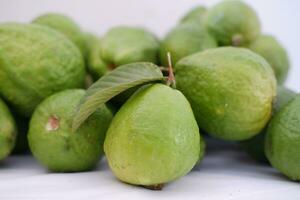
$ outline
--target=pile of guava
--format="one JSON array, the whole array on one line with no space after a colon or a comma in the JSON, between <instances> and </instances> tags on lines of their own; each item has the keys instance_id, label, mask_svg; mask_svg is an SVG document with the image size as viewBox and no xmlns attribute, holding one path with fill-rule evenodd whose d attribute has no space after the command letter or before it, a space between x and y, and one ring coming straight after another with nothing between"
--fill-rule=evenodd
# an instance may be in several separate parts
<instances>
[{"instance_id":1,"label":"pile of guava","mask_svg":"<svg viewBox=\"0 0 300 200\"><path fill-rule=\"evenodd\" d=\"M53 172L76 172L94 170L98 164L101 157L105 156L110 169L117 178L123 182L156 190L162 189L164 185L188 174L205 156L206 141L212 138L236 143L255 160L272 166L292 180L300 181L300 96L285 86L285 81L290 67L287 52L281 43L273 36L262 33L259 19L255 11L243 1L227 0L208 8L201 6L194 8L183 16L178 22L163 38L159 38L146 28L121 25L110 29L102 37L84 30L71 18L59 13L49 13L39 16L27 23L10 22L0 24L0 161L5 159L11 154L31 153L41 165Z\"/></svg>"}]
</instances>

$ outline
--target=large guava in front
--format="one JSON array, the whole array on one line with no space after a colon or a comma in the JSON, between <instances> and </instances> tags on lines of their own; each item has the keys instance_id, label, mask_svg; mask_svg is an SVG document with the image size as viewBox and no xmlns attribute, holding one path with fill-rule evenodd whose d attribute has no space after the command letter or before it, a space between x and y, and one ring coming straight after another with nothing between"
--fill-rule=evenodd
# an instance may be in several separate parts
<instances>
[{"instance_id":1,"label":"large guava in front","mask_svg":"<svg viewBox=\"0 0 300 200\"><path fill-rule=\"evenodd\" d=\"M78 88L83 87L85 74L85 70L83 58L77 47L68 39L64 35L49 28L37 25L29 24L7 23L0 25L0 93L14 108L18 112L24 116L30 116L37 105L46 97L58 91L70 88Z\"/></svg>"},{"instance_id":2,"label":"large guava in front","mask_svg":"<svg viewBox=\"0 0 300 200\"><path fill-rule=\"evenodd\" d=\"M232 47L222 47L220 48L210 49L181 59L175 66L176 74L177 87L187 98L191 104L196 118L200 127L210 134L218 138L229 140L244 140L252 137L260 132L265 126L271 116L273 102L276 92L276 80L273 72L269 64L260 56L247 49Z\"/></svg>"},{"instance_id":3,"label":"large guava in front","mask_svg":"<svg viewBox=\"0 0 300 200\"><path fill-rule=\"evenodd\" d=\"M77 131L73 132L72 127L73 118L79 103L85 94L85 91L80 89L72 89L59 92L45 99L36 109L31 119L28 138L30 149L36 159L51 171L66 172L72 172L89 170L95 166L103 153L103 144L107 129L112 118L112 112L104 105L102 106L81 125Z\"/></svg>"},{"instance_id":4,"label":"large guava in front","mask_svg":"<svg viewBox=\"0 0 300 200\"><path fill-rule=\"evenodd\" d=\"M110 167L113 172L120 180L131 184L147 186L153 186L163 184L174 180L188 173L196 163L202 156L203 147L200 147L200 143L199 130L190 105L182 93L165 85L159 84L145 86L138 90L121 108L116 114L108 130L104 145L104 150Z\"/></svg>"}]
</instances>

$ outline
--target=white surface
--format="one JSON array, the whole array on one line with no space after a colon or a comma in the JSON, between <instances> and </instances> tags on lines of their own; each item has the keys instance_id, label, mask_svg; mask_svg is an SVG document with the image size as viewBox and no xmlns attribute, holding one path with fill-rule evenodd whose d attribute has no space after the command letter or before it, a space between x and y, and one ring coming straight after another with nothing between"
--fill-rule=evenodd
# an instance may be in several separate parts
<instances>
[{"instance_id":1,"label":"white surface","mask_svg":"<svg viewBox=\"0 0 300 200\"><path fill-rule=\"evenodd\" d=\"M135 187L121 183L115 179L104 161L100 162L98 169L91 172L66 174L48 173L31 157L15 156L11 157L4 163L0 165L0 200L21 199L35 200L52 199L68 199L72 200L83 199L93 200L106 199L128 199L132 200L139 199L185 199L212 200L233 199L242 200L253 199L276 200L286 199L291 200L300 198L300 190L299 183L290 182L280 175L272 168L259 165L251 161L242 153L238 153L230 149L224 149L220 148L219 151L210 152L199 167L195 168L190 174L166 186L163 191L150 191L139 187ZM166 33L188 9L200 4L212 5L219 1L213 0L121 0L45 0L41 1L31 0L0 0L0 23L8 21L29 22L40 14L51 11L64 13L70 16L81 25L84 30L103 35L111 27L121 24L144 26L156 33L159 37L163 37ZM300 15L300 1L294 0L247 0L256 10L261 19L263 31L274 35L287 47L292 63L292 68L287 85L296 91L300 91L299 77L300 71L300 58L299 53L300 39L300 29L299 25Z\"/></svg>"},{"instance_id":2,"label":"white surface","mask_svg":"<svg viewBox=\"0 0 300 200\"><path fill-rule=\"evenodd\" d=\"M0 0L0 23L9 21L26 22L30 22L34 17L47 12L59 12L70 16L85 30L100 34L104 34L111 27L122 24L137 26L143 26L152 31L160 37L164 36L170 28L174 26L182 15L194 6L199 5L206 5L209 7L220 1L218 0L62 0L45 0L41 1L31 0ZM300 58L299 54L300 38L300 25L299 27L300 14L299 10L300 6L300 0L244 0L256 10L261 20L263 32L275 35L283 44L287 49L291 59L292 67L287 85L291 88L299 92L300 90L300 82L299 78L300 70Z\"/></svg>"},{"instance_id":3,"label":"white surface","mask_svg":"<svg viewBox=\"0 0 300 200\"><path fill-rule=\"evenodd\" d=\"M237 149L220 145L218 149L210 150L201 164L186 176L165 186L162 191L153 191L119 182L113 175L108 168L107 163L103 160L95 171L82 173L49 173L35 161L32 157L26 156L19 157L13 156L0 166L0 200L13 200L18 199L27 200L48 200L52 199L63 200L61 199L80 200L84 199L91 200L107 199L112 200L117 199L140 200L181 199L214 200L281 200L285 199L292 200L300 199L300 188L299 183L291 182L270 167L258 164L252 161L244 153L239 153Z\"/></svg>"}]
</instances>

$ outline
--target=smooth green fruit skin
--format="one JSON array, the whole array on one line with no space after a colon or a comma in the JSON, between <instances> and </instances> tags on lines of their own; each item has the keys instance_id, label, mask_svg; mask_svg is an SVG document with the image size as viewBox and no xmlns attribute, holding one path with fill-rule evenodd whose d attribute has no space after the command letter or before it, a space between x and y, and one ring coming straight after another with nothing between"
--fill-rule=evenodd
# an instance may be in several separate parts
<instances>
[{"instance_id":1,"label":"smooth green fruit skin","mask_svg":"<svg viewBox=\"0 0 300 200\"><path fill-rule=\"evenodd\" d=\"M63 34L69 39L79 48L81 52L84 57L86 56L86 45L83 34L81 31L80 27L70 18L64 15L56 13L49 13L40 16L33 20L32 23L49 27Z\"/></svg>"},{"instance_id":2,"label":"smooth green fruit skin","mask_svg":"<svg viewBox=\"0 0 300 200\"><path fill-rule=\"evenodd\" d=\"M87 71L91 74L94 81L98 80L101 77L109 71L107 64L102 60L101 55L101 40L94 35L92 34L86 33L85 35L85 39L87 46L87 56L86 63Z\"/></svg>"},{"instance_id":3,"label":"smooth green fruit skin","mask_svg":"<svg viewBox=\"0 0 300 200\"><path fill-rule=\"evenodd\" d=\"M268 126L266 126L261 133L248 140L242 142L242 148L255 160L259 162L268 162L265 153L265 137L267 130ZM273 107L273 115L279 111L279 110L296 96L296 93L293 91L284 87L281 86L277 88L277 95L275 103Z\"/></svg>"},{"instance_id":4,"label":"smooth green fruit skin","mask_svg":"<svg viewBox=\"0 0 300 200\"><path fill-rule=\"evenodd\" d=\"M259 54L265 58L269 63L273 69L277 79L278 84L283 84L285 81L287 77L289 69L289 61L287 53L283 46L272 36L268 35L261 35L249 45L249 48L253 51Z\"/></svg>"},{"instance_id":5,"label":"smooth green fruit skin","mask_svg":"<svg viewBox=\"0 0 300 200\"><path fill-rule=\"evenodd\" d=\"M4 102L4 101L0 99L0 160L2 160L8 156L12 150L15 144L15 143L17 132L14 119L13 118L8 107L7 106Z\"/></svg>"},{"instance_id":6,"label":"smooth green fruit skin","mask_svg":"<svg viewBox=\"0 0 300 200\"><path fill-rule=\"evenodd\" d=\"M187 98L191 104L198 123L199 127L211 135L221 139L236 141L248 139L259 133L265 126L271 116L273 100L276 94L276 80L273 71L267 62L260 56L244 48L228 47L222 47L220 48L210 49L181 59L175 66L176 74L177 87Z\"/></svg>"},{"instance_id":7,"label":"smooth green fruit skin","mask_svg":"<svg viewBox=\"0 0 300 200\"><path fill-rule=\"evenodd\" d=\"M31 119L28 137L29 144L31 151L36 159L43 165L52 171L61 172L72 172L89 170L95 166L103 152L103 144L106 132L112 118L112 114L106 106L101 107L82 124L76 132L72 132L71 128L73 118L80 100L85 95L85 91L80 89L72 89L60 92L53 95L44 100L36 109Z\"/></svg>"},{"instance_id":8,"label":"smooth green fruit skin","mask_svg":"<svg viewBox=\"0 0 300 200\"><path fill-rule=\"evenodd\" d=\"M191 23L183 24L179 25L170 31L165 38L161 43L160 52L160 58L162 66L168 66L167 53L170 52L171 54L172 63L176 65L177 61L184 57L192 54L198 52L202 51L206 49L213 48L217 47L217 43L213 37L208 33L204 26L196 26Z\"/></svg>"},{"instance_id":9,"label":"smooth green fruit skin","mask_svg":"<svg viewBox=\"0 0 300 200\"><path fill-rule=\"evenodd\" d=\"M300 95L298 95L280 110L274 117L271 121L266 136L266 140L265 149L266 155L272 166L288 177L292 180L300 181L300 124Z\"/></svg>"},{"instance_id":10,"label":"smooth green fruit skin","mask_svg":"<svg viewBox=\"0 0 300 200\"><path fill-rule=\"evenodd\" d=\"M18 113L24 116L30 116L34 109L43 99L52 94L59 91L70 88L78 88L83 87L85 74L85 68L83 59L77 47L64 36L60 33L46 27L30 24L7 23L0 25L0 93L14 108Z\"/></svg>"},{"instance_id":11,"label":"smooth green fruit skin","mask_svg":"<svg viewBox=\"0 0 300 200\"><path fill-rule=\"evenodd\" d=\"M209 32L212 34L221 46L233 45L234 46L241 46L247 44L253 40L259 35L260 31L260 23L258 18L254 10L242 1L234 0L227 0L229 1L224 1L218 4L209 10L206 17L205 23Z\"/></svg>"},{"instance_id":12,"label":"smooth green fruit skin","mask_svg":"<svg viewBox=\"0 0 300 200\"><path fill-rule=\"evenodd\" d=\"M166 183L185 175L189 172L199 159L200 155L200 143L199 130L189 103L182 93L165 85L158 84L144 86L136 92L121 108L115 116L108 130L104 145L104 150L110 167L113 172L121 181L137 185L150 185Z\"/></svg>"},{"instance_id":13,"label":"smooth green fruit skin","mask_svg":"<svg viewBox=\"0 0 300 200\"><path fill-rule=\"evenodd\" d=\"M207 9L206 8L202 6L197 6L199 7L194 8L184 15L180 21L180 23L193 23L202 25L204 21L207 11Z\"/></svg>"},{"instance_id":14,"label":"smooth green fruit skin","mask_svg":"<svg viewBox=\"0 0 300 200\"><path fill-rule=\"evenodd\" d=\"M113 28L107 32L103 38L101 48L101 54L104 61L109 64L112 69L121 65L130 63L135 62L146 61L156 63L158 62L159 43L156 37L151 33L143 29L139 28L122 26L117 27Z\"/></svg>"}]
</instances>

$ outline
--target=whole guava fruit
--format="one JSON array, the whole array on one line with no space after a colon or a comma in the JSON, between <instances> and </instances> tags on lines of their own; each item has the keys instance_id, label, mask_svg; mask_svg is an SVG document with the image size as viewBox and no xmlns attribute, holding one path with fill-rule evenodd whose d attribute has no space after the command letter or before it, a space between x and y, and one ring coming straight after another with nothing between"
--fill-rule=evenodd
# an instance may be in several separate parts
<instances>
[{"instance_id":1,"label":"whole guava fruit","mask_svg":"<svg viewBox=\"0 0 300 200\"><path fill-rule=\"evenodd\" d=\"M292 180L299 181L300 179L300 140L300 94L295 97L281 109L275 115L271 121L265 138L265 152L268 159L272 166L278 170Z\"/></svg>"},{"instance_id":2,"label":"whole guava fruit","mask_svg":"<svg viewBox=\"0 0 300 200\"><path fill-rule=\"evenodd\" d=\"M265 126L271 116L273 99L276 95L276 80L273 72L269 64L260 56L247 49L234 47L222 47L211 49L185 57L178 62L175 67L176 73L177 88L184 94L191 104L197 121L200 128L211 135L221 139L236 141L248 139L259 133Z\"/></svg>"},{"instance_id":3,"label":"whole guava fruit","mask_svg":"<svg viewBox=\"0 0 300 200\"><path fill-rule=\"evenodd\" d=\"M85 70L84 61L77 47L62 34L49 28L37 25L29 24L8 23L0 25L0 93L13 107L17 112L24 116L30 116L36 106L46 97L58 91L70 88L78 88L83 87L85 75Z\"/></svg>"},{"instance_id":4,"label":"whole guava fruit","mask_svg":"<svg viewBox=\"0 0 300 200\"><path fill-rule=\"evenodd\" d=\"M172 57L172 61L174 65L178 60L184 57L192 54L198 52L202 51L206 49L213 48L217 47L217 43L213 37L208 33L204 26L196 26L191 23L186 24L180 24L170 31L161 43L160 50L160 56L161 64L168 67L167 57L167 53L170 52Z\"/></svg>"},{"instance_id":5,"label":"whole guava fruit","mask_svg":"<svg viewBox=\"0 0 300 200\"><path fill-rule=\"evenodd\" d=\"M3 100L0 99L0 160L2 160L5 158L10 154L14 147L17 133L15 122L11 113L9 109Z\"/></svg>"},{"instance_id":6,"label":"whole guava fruit","mask_svg":"<svg viewBox=\"0 0 300 200\"><path fill-rule=\"evenodd\" d=\"M236 46L242 46L249 43L255 39L260 33L260 23L258 18L254 10L248 5L241 1L237 0L230 0L226 1L223 1L215 6L208 10L205 22L206 26L208 30L215 38L221 46L225 46L229 45Z\"/></svg>"},{"instance_id":7,"label":"whole guava fruit","mask_svg":"<svg viewBox=\"0 0 300 200\"><path fill-rule=\"evenodd\" d=\"M243 149L255 160L259 162L264 162L264 163L268 162L266 157L265 154L265 137L268 127L269 126L266 126L261 133L248 140L243 141L241 144ZM289 89L282 86L277 87L277 95L275 103L273 107L273 115L277 113L280 109L290 101L296 96L295 92Z\"/></svg>"},{"instance_id":8,"label":"whole guava fruit","mask_svg":"<svg viewBox=\"0 0 300 200\"><path fill-rule=\"evenodd\" d=\"M273 69L276 77L279 84L283 84L287 77L287 76L289 69L289 60L288 55L285 49L277 39L270 35L261 35L256 39L249 45L249 49L264 57L269 63Z\"/></svg>"},{"instance_id":9,"label":"whole guava fruit","mask_svg":"<svg viewBox=\"0 0 300 200\"><path fill-rule=\"evenodd\" d=\"M69 17L58 13L48 13L40 16L36 18L32 21L32 23L49 27L63 34L68 38L79 48L81 52L84 57L86 56L86 44L84 38L84 36L78 24Z\"/></svg>"},{"instance_id":10,"label":"whole guava fruit","mask_svg":"<svg viewBox=\"0 0 300 200\"><path fill-rule=\"evenodd\" d=\"M70 89L55 94L45 99L36 109L31 119L29 129L28 138L30 149L36 159L43 165L52 171L61 172L69 172L84 171L92 169L96 165L103 153L103 144L106 132L112 118L112 112L104 105L102 106L81 125L77 131L73 132L71 127L74 115L81 99L85 96L85 91L80 89Z\"/></svg>"},{"instance_id":11,"label":"whole guava fruit","mask_svg":"<svg viewBox=\"0 0 300 200\"><path fill-rule=\"evenodd\" d=\"M87 70L91 75L94 81L98 80L98 79L106 73L108 72L108 67L106 63L102 60L100 51L101 47L101 39L94 35L89 33L87 33L83 36L85 36L85 40L87 45L87 53L86 64Z\"/></svg>"},{"instance_id":12,"label":"whole guava fruit","mask_svg":"<svg viewBox=\"0 0 300 200\"><path fill-rule=\"evenodd\" d=\"M160 185L174 180L188 173L200 158L200 150L204 150L200 145L199 130L191 108L189 103L181 92L162 84L153 84L147 85L138 90L121 108L116 114L108 130L104 145L104 150L110 167L117 178L124 182L136 185L140 185L152 188L158 187Z\"/></svg>"},{"instance_id":13,"label":"whole guava fruit","mask_svg":"<svg viewBox=\"0 0 300 200\"><path fill-rule=\"evenodd\" d=\"M206 13L207 13L207 9L203 6L199 6L192 9L181 18L180 23L192 23L201 24L201 26L204 22Z\"/></svg>"},{"instance_id":14,"label":"whole guava fruit","mask_svg":"<svg viewBox=\"0 0 300 200\"><path fill-rule=\"evenodd\" d=\"M124 64L128 64L134 62L146 61L150 62L157 63L158 59L159 46L159 42L157 38L151 33L141 28L133 27L122 26L118 26L111 29L105 34L102 40L101 47L101 54L103 59L109 66L112 69L119 66Z\"/></svg>"}]
</instances>

